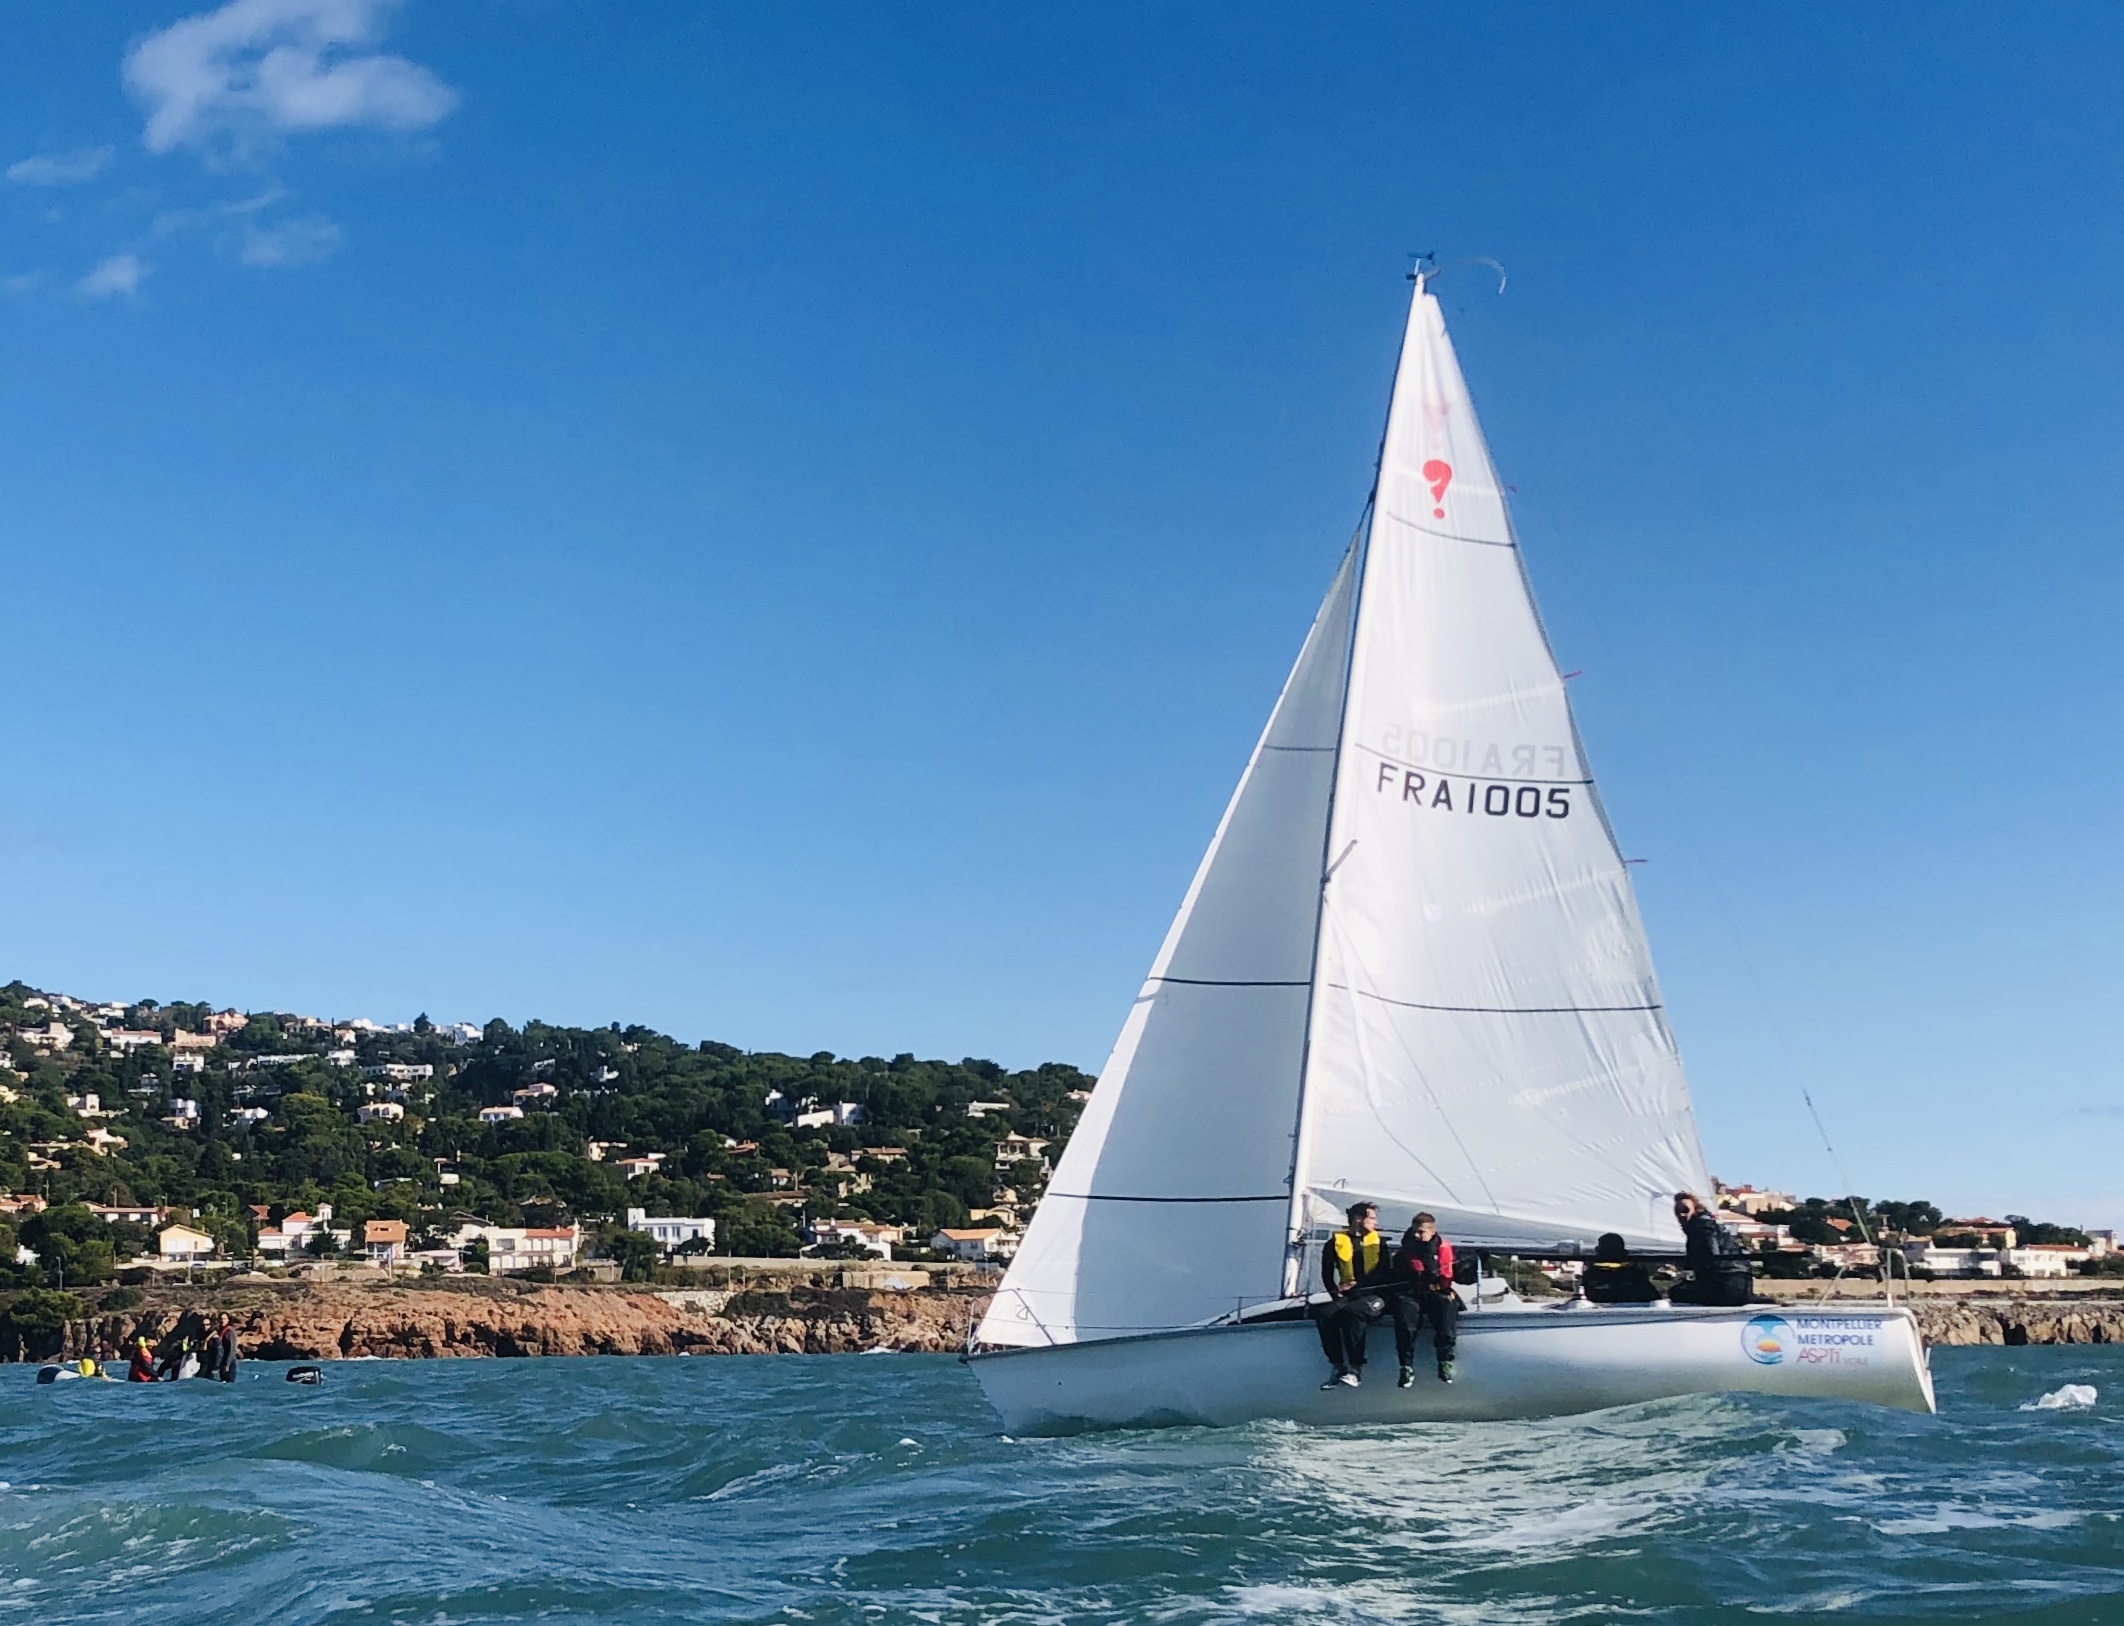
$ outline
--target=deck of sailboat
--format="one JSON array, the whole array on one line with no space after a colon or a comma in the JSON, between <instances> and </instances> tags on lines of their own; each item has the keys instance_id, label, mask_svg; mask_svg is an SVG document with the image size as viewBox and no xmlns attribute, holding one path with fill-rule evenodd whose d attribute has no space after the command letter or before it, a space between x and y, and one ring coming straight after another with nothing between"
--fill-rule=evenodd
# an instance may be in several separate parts
<instances>
[{"instance_id":1,"label":"deck of sailboat","mask_svg":"<svg viewBox=\"0 0 2124 1626\"><path fill-rule=\"evenodd\" d=\"M1375 1327L1366 1379L1360 1389L1320 1389L1327 1372L1312 1323L1299 1319L1250 1320L1051 1346L979 1350L966 1357L1009 1432L1030 1433L1109 1427L1240 1423L1271 1418L1310 1424L1501 1420L1569 1415L1685 1395L1747 1393L1866 1403L1929 1413L1935 1404L1922 1340L1910 1311L1893 1305L1593 1306L1572 1300L1560 1306L1486 1309L1463 1316L1456 1381L1448 1386L1435 1378L1427 1344L1419 1341L1416 1384L1397 1388L1391 1333Z\"/></svg>"}]
</instances>

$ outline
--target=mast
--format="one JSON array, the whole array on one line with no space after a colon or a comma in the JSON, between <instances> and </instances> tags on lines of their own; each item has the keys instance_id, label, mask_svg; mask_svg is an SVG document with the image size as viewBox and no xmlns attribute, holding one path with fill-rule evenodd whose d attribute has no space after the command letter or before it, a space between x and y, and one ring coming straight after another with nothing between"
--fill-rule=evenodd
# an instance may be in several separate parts
<instances>
[{"instance_id":1,"label":"mast","mask_svg":"<svg viewBox=\"0 0 2124 1626\"><path fill-rule=\"evenodd\" d=\"M1388 405L1375 458L1374 479L1353 546L1358 549L1349 633L1342 673L1342 691L1320 860L1320 881L1314 916L1311 960L1293 1135L1283 1296L1304 1296L1305 1244L1305 1177L1311 1146L1307 1082L1311 1067L1313 1018L1320 980L1320 956L1328 885L1345 854L1330 856L1335 829L1334 810L1349 713L1350 674L1355 658L1356 630L1362 615L1365 576L1396 389L1410 325L1407 320L1390 380ZM1420 266L1407 277L1416 286L1412 301L1421 301L1427 280Z\"/></svg>"}]
</instances>

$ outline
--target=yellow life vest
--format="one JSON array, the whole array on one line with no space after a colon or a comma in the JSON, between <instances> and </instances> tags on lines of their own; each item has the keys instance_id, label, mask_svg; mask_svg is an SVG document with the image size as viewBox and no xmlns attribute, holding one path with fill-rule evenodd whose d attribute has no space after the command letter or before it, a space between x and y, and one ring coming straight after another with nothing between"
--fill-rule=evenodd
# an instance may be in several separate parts
<instances>
[{"instance_id":1,"label":"yellow life vest","mask_svg":"<svg viewBox=\"0 0 2124 1626\"><path fill-rule=\"evenodd\" d=\"M1349 1287L1378 1269L1384 1255L1384 1238L1379 1232L1372 1232L1359 1237L1346 1230L1336 1232L1332 1240L1333 1268L1337 1286Z\"/></svg>"}]
</instances>

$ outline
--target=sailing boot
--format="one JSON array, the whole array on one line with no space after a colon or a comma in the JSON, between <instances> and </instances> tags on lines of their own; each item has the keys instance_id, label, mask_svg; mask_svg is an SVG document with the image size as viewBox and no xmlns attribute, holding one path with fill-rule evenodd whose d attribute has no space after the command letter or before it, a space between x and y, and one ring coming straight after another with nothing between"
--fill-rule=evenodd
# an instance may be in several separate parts
<instances>
[{"instance_id":1,"label":"sailing boot","mask_svg":"<svg viewBox=\"0 0 2124 1626\"><path fill-rule=\"evenodd\" d=\"M1412 1365L1404 1363L1400 1367L1397 1382L1397 1387L1404 1389L1412 1387L1415 1381L1415 1369Z\"/></svg>"},{"instance_id":2,"label":"sailing boot","mask_svg":"<svg viewBox=\"0 0 2124 1626\"><path fill-rule=\"evenodd\" d=\"M1437 1367L1437 1374L1440 1381L1447 1384L1454 1382L1455 1374L1455 1362L1449 1358L1439 1360Z\"/></svg>"},{"instance_id":3,"label":"sailing boot","mask_svg":"<svg viewBox=\"0 0 2124 1626\"><path fill-rule=\"evenodd\" d=\"M1334 1380L1338 1385L1354 1388L1361 1386L1361 1378L1359 1369L1346 1369Z\"/></svg>"},{"instance_id":4,"label":"sailing boot","mask_svg":"<svg viewBox=\"0 0 2124 1626\"><path fill-rule=\"evenodd\" d=\"M1338 1366L1331 1375L1320 1387L1323 1391L1330 1390L1342 1385L1346 1374L1346 1369Z\"/></svg>"}]
</instances>

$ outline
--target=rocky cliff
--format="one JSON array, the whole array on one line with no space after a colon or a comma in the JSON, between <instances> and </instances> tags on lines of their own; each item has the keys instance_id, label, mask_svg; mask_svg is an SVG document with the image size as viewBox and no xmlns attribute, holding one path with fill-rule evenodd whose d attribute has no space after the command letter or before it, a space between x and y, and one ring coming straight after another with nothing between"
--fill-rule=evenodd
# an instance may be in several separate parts
<instances>
[{"instance_id":1,"label":"rocky cliff","mask_svg":"<svg viewBox=\"0 0 2124 1626\"><path fill-rule=\"evenodd\" d=\"M2018 1298L1917 1300L1912 1303L1925 1335L1932 1344L1948 1346L2124 1343L2124 1302L2109 1300Z\"/></svg>"},{"instance_id":2,"label":"rocky cliff","mask_svg":"<svg viewBox=\"0 0 2124 1626\"><path fill-rule=\"evenodd\" d=\"M839 1353L885 1348L907 1351L956 1351L987 1295L949 1287L903 1292L804 1286L775 1291L671 1292L618 1288L538 1287L483 1281L424 1287L290 1284L155 1292L142 1305L69 1323L61 1332L23 1343L18 1359L120 1350L141 1333L156 1341L173 1329L197 1334L224 1311L233 1318L245 1357L272 1360L387 1357Z\"/></svg>"}]
</instances>

